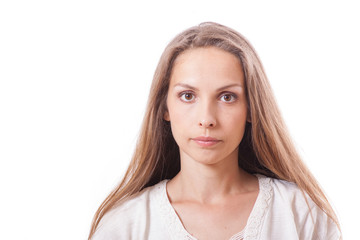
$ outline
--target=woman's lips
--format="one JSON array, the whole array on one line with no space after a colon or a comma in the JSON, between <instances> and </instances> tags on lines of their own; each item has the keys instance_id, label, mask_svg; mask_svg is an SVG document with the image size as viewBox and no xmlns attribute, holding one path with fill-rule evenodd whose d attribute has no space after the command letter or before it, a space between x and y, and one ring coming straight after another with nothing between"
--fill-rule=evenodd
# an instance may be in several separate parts
<instances>
[{"instance_id":1,"label":"woman's lips","mask_svg":"<svg viewBox=\"0 0 360 240\"><path fill-rule=\"evenodd\" d=\"M217 138L207 137L198 137L190 139L193 140L195 142L199 145L203 147L209 147L214 145L220 142L222 140L215 139Z\"/></svg>"}]
</instances>

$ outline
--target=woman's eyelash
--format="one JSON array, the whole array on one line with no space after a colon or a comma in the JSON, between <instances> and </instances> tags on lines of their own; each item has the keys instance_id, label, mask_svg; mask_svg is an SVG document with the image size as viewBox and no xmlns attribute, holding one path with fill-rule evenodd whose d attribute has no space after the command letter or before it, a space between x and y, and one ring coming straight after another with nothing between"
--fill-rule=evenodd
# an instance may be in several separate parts
<instances>
[{"instance_id":1,"label":"woman's eyelash","mask_svg":"<svg viewBox=\"0 0 360 240\"><path fill-rule=\"evenodd\" d=\"M239 97L235 94L230 92L225 92L220 94L220 99L223 99L224 97L228 99L224 99L225 102L233 102L237 100L238 98ZM227 98L230 97L230 99Z\"/></svg>"},{"instance_id":2,"label":"woman's eyelash","mask_svg":"<svg viewBox=\"0 0 360 240\"><path fill-rule=\"evenodd\" d=\"M195 96L193 92L188 91L184 91L184 92L179 93L179 97L182 101L189 102L193 100L194 100Z\"/></svg>"}]
</instances>

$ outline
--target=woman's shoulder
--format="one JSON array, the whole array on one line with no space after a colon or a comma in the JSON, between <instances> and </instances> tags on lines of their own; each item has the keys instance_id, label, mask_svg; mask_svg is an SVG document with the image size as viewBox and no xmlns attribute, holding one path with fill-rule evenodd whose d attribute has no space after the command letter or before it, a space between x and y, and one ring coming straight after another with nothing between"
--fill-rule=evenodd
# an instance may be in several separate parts
<instances>
[{"instance_id":1,"label":"woman's shoulder","mask_svg":"<svg viewBox=\"0 0 360 240\"><path fill-rule=\"evenodd\" d=\"M288 205L295 211L298 211L302 213L308 213L303 209L309 209L313 213L322 214L326 215L324 211L319 208L319 207L313 200L306 191L301 189L296 183L278 179L272 179L273 185L274 197L274 201L275 201L283 206Z\"/></svg>"},{"instance_id":2,"label":"woman's shoulder","mask_svg":"<svg viewBox=\"0 0 360 240\"><path fill-rule=\"evenodd\" d=\"M256 174L259 180L260 187L265 196L272 200L273 204L279 204L284 205L290 204L294 207L301 208L305 205L307 206L306 200L311 200L308 195L299 188L297 184L284 180L273 178L258 174ZM315 204L311 201L311 205Z\"/></svg>"},{"instance_id":3,"label":"woman's shoulder","mask_svg":"<svg viewBox=\"0 0 360 240\"><path fill-rule=\"evenodd\" d=\"M308 200L312 200L310 198L306 192L301 190L296 183L278 179L272 179L273 185L274 197L275 197L279 200L294 202L294 201L298 204L306 204L307 199ZM310 204L314 204L313 200Z\"/></svg>"},{"instance_id":4,"label":"woman's shoulder","mask_svg":"<svg viewBox=\"0 0 360 240\"><path fill-rule=\"evenodd\" d=\"M290 208L295 215L299 215L303 214L306 215L311 213L316 214L325 214L310 197L306 191L304 191L295 183L284 180L276 179L271 179L272 183L273 195L273 204L277 206L281 206L281 208L286 209Z\"/></svg>"},{"instance_id":5,"label":"woman's shoulder","mask_svg":"<svg viewBox=\"0 0 360 240\"><path fill-rule=\"evenodd\" d=\"M269 207L269 217L270 221L282 221L289 226L293 224L295 231L301 239L306 239L310 237L309 239L339 239L340 233L335 223L310 197L307 193L299 188L297 184L284 180L268 178L272 186L272 202ZM324 238L319 236L327 236Z\"/></svg>"},{"instance_id":6,"label":"woman's shoulder","mask_svg":"<svg viewBox=\"0 0 360 240\"><path fill-rule=\"evenodd\" d=\"M109 211L102 218L94 235L93 240L112 239L122 239L134 234L138 235L146 229L147 219L149 218L152 206L156 199L161 192L161 190L164 186L166 180L153 186L145 188L141 191L123 200L118 203Z\"/></svg>"}]
</instances>

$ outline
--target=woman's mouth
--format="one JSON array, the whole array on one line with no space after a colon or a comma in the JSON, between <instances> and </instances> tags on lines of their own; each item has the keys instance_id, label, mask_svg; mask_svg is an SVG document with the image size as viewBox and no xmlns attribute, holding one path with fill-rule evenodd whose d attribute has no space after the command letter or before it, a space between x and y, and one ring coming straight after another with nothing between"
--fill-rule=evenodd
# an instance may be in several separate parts
<instances>
[{"instance_id":1,"label":"woman's mouth","mask_svg":"<svg viewBox=\"0 0 360 240\"><path fill-rule=\"evenodd\" d=\"M215 145L220 142L221 142L221 140L214 138L210 137L206 137L200 136L202 137L191 138L191 140L192 140L202 147L209 147Z\"/></svg>"}]
</instances>

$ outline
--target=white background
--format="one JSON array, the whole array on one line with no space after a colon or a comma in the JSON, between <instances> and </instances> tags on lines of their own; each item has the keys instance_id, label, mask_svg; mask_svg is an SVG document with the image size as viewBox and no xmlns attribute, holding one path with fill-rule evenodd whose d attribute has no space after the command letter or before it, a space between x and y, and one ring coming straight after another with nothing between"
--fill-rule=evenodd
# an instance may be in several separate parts
<instances>
[{"instance_id":1,"label":"white background","mask_svg":"<svg viewBox=\"0 0 360 240\"><path fill-rule=\"evenodd\" d=\"M245 35L255 47L262 60L284 117L302 156L327 193L340 218L345 239L355 239L358 235L358 219L360 212L359 179L359 137L360 133L359 96L360 17L359 8L354 1L153 1L86 1L74 0L52 1L5 1L0 2L0 189L0 239L86 239L94 213L111 189L118 183L130 160L141 124L150 84L159 58L167 43L180 31L204 21L215 21L233 28Z\"/></svg>"}]
</instances>

